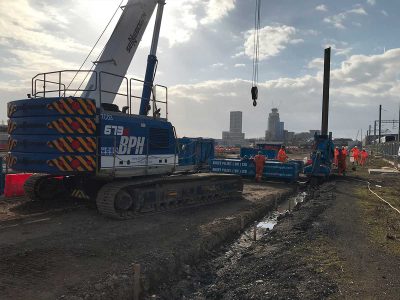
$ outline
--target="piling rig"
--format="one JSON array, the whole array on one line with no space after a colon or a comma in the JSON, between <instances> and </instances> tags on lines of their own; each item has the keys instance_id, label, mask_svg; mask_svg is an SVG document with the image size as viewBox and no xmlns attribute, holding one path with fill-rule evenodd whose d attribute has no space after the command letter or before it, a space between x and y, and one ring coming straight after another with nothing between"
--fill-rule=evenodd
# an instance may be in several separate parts
<instances>
[{"instance_id":1,"label":"piling rig","mask_svg":"<svg viewBox=\"0 0 400 300\"><path fill-rule=\"evenodd\" d=\"M313 150L311 156L312 164L304 168L304 173L314 181L326 179L331 173L332 164L334 156L334 145L332 139L332 133L328 131L329 103L330 74L330 66L331 48L326 48L324 54L324 68L323 91L322 115L321 130L320 134L315 133L314 139Z\"/></svg>"}]
</instances>

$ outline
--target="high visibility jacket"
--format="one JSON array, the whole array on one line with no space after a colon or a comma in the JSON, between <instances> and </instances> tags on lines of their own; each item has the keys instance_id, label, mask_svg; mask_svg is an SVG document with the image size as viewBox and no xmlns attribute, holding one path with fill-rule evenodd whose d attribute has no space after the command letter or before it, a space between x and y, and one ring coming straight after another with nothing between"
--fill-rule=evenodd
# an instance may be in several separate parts
<instances>
[{"instance_id":1,"label":"high visibility jacket","mask_svg":"<svg viewBox=\"0 0 400 300\"><path fill-rule=\"evenodd\" d=\"M264 155L260 154L259 154L254 157L254 161L257 167L258 166L264 166L266 158Z\"/></svg>"},{"instance_id":2,"label":"high visibility jacket","mask_svg":"<svg viewBox=\"0 0 400 300\"><path fill-rule=\"evenodd\" d=\"M367 151L363 151L365 150L361 151L361 155L360 153L361 158L365 159L369 156L368 155Z\"/></svg>"},{"instance_id":3,"label":"high visibility jacket","mask_svg":"<svg viewBox=\"0 0 400 300\"><path fill-rule=\"evenodd\" d=\"M358 148L354 148L350 151L352 152L352 156L357 159L359 156L359 152Z\"/></svg>"},{"instance_id":4,"label":"high visibility jacket","mask_svg":"<svg viewBox=\"0 0 400 300\"><path fill-rule=\"evenodd\" d=\"M344 164L345 166L346 160L346 156L344 150L339 151L341 152L338 157L338 161L339 165L343 165Z\"/></svg>"},{"instance_id":5,"label":"high visibility jacket","mask_svg":"<svg viewBox=\"0 0 400 300\"><path fill-rule=\"evenodd\" d=\"M280 149L278 153L278 157L277 157L280 162L285 162L287 159L288 158L284 149Z\"/></svg>"},{"instance_id":6,"label":"high visibility jacket","mask_svg":"<svg viewBox=\"0 0 400 300\"><path fill-rule=\"evenodd\" d=\"M334 151L334 156L337 158L339 154L339 149L334 148L336 149Z\"/></svg>"}]
</instances>

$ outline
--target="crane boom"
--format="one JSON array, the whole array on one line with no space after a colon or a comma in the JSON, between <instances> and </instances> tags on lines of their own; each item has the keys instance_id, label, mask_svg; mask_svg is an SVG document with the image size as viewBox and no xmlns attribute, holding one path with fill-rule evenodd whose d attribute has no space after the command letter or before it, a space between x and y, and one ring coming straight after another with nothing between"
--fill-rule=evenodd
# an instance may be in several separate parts
<instances>
[{"instance_id":1,"label":"crane boom","mask_svg":"<svg viewBox=\"0 0 400 300\"><path fill-rule=\"evenodd\" d=\"M163 9L165 4L165 0L159 0L159 4L158 6L156 20L154 28L151 48L148 56L146 72L145 77L145 82L143 86L142 96L141 101L139 113L141 115L148 115L150 99L154 82L156 67L158 61L156 55L161 24L163 12Z\"/></svg>"},{"instance_id":2,"label":"crane boom","mask_svg":"<svg viewBox=\"0 0 400 300\"><path fill-rule=\"evenodd\" d=\"M102 53L99 60L95 62L96 66L94 72L89 80L85 90L91 90L95 86L99 87L99 76L101 72L105 78L101 80L101 89L98 88L94 91L87 91L83 93L82 97L95 99L98 106L103 103L113 103L115 96L119 89L122 81L125 75L142 38L145 30L159 0L129 0L124 8L124 10L115 28ZM101 103L99 102L101 90L105 92L101 94ZM108 75L107 73L115 74L119 76ZM96 83L96 77L98 82Z\"/></svg>"}]
</instances>

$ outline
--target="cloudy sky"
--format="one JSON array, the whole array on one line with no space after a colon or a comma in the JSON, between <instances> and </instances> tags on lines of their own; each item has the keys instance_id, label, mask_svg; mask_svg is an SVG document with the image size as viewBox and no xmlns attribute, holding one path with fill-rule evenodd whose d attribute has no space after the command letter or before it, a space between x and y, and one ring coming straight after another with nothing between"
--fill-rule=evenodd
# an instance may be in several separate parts
<instances>
[{"instance_id":1,"label":"cloudy sky","mask_svg":"<svg viewBox=\"0 0 400 300\"><path fill-rule=\"evenodd\" d=\"M322 89L323 48L332 47L330 131L337 137L356 137L359 128L365 130L378 116L378 105L383 104L383 119L397 119L400 100L400 23L397 14L400 10L400 2L393 0L301 0L262 0L260 41L259 90L259 105L254 108L250 96L252 65L252 31L254 24L255 0L167 0L163 21L158 55L159 63L156 81L169 87L170 118L180 136L206 136L220 138L222 130L228 130L230 110L243 110L243 127L246 137L263 136L267 126L267 117L272 107L278 107L286 129L297 132L320 128ZM30 80L36 73L62 69L78 69L121 1L113 0L0 0L0 120L6 119L6 103L11 100L24 98L30 91ZM143 78L153 24L152 20L128 72L130 76ZM110 33L109 29L89 60L94 61Z\"/></svg>"}]
</instances>

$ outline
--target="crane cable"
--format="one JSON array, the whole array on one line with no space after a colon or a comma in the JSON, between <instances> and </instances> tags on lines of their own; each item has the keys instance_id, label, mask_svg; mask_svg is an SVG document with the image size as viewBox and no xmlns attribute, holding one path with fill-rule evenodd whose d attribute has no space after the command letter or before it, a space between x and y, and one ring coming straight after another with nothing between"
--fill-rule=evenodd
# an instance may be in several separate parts
<instances>
[{"instance_id":1,"label":"crane cable","mask_svg":"<svg viewBox=\"0 0 400 300\"><path fill-rule=\"evenodd\" d=\"M255 17L254 27L253 44L254 49L253 50L253 63L252 84L251 93L253 102L253 106L257 106L258 92L258 76L259 54L259 42L260 20L260 14L261 0L256 0Z\"/></svg>"},{"instance_id":2,"label":"crane cable","mask_svg":"<svg viewBox=\"0 0 400 300\"><path fill-rule=\"evenodd\" d=\"M117 8L114 12L111 18L103 30L95 43L78 70L76 72L69 84L68 83L67 89L69 88L89 58L106 31L113 20L115 16L121 7L124 0L121 0L121 1ZM86 75L80 84L78 88L79 91L81 87L84 82L95 65L93 63L89 71L90 72L86 72ZM104 46L102 50L98 56L96 60L98 60L102 53L103 53L105 46ZM74 96L75 96L77 92L76 90Z\"/></svg>"}]
</instances>

